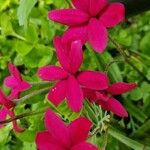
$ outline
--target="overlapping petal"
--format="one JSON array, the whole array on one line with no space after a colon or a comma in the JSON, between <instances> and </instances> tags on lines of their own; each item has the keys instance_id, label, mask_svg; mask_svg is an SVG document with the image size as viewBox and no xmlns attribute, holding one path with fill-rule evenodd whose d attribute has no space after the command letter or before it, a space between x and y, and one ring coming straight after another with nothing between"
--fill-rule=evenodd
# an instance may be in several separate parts
<instances>
[{"instance_id":1,"label":"overlapping petal","mask_svg":"<svg viewBox=\"0 0 150 150\"><path fill-rule=\"evenodd\" d=\"M70 76L68 80L67 89L67 94L66 92L67 100L68 104L71 109L76 112L79 112L81 110L83 102L83 93L81 88L76 79L72 76Z\"/></svg>"},{"instance_id":2,"label":"overlapping petal","mask_svg":"<svg viewBox=\"0 0 150 150\"><path fill-rule=\"evenodd\" d=\"M36 136L36 140L35 141L37 146L39 150L51 150L49 149L56 150L66 150L64 149L58 145L56 144L58 143L55 143L52 137L49 132L45 131L41 132L38 132Z\"/></svg>"},{"instance_id":3,"label":"overlapping petal","mask_svg":"<svg viewBox=\"0 0 150 150\"><path fill-rule=\"evenodd\" d=\"M82 11L81 11L77 9L62 9L60 10L54 10L50 11L48 15L49 19L50 19L59 23L71 26L73 26L77 25L82 24L88 21L89 17L87 14Z\"/></svg>"},{"instance_id":4,"label":"overlapping petal","mask_svg":"<svg viewBox=\"0 0 150 150\"><path fill-rule=\"evenodd\" d=\"M92 122L87 119L88 118L81 117L75 120L71 123L70 124L68 127L70 134L70 138L72 146L73 145L75 145L86 140L88 138L88 134L92 125Z\"/></svg>"},{"instance_id":5,"label":"overlapping petal","mask_svg":"<svg viewBox=\"0 0 150 150\"><path fill-rule=\"evenodd\" d=\"M70 72L72 73L76 73L80 67L83 61L83 54L81 41L74 41L71 45L71 49L69 54L70 66Z\"/></svg>"},{"instance_id":6,"label":"overlapping petal","mask_svg":"<svg viewBox=\"0 0 150 150\"><path fill-rule=\"evenodd\" d=\"M137 85L135 84L137 83L128 83L122 82L118 82L113 84L107 89L107 93L108 92L113 95L117 95L125 93L130 91L134 89L134 87L135 89Z\"/></svg>"},{"instance_id":7,"label":"overlapping petal","mask_svg":"<svg viewBox=\"0 0 150 150\"><path fill-rule=\"evenodd\" d=\"M79 83L86 88L92 89L95 90L103 90L107 88L108 88L108 84L109 84L108 78L104 73L96 71L84 71L80 72L80 73L77 78Z\"/></svg>"},{"instance_id":8,"label":"overlapping petal","mask_svg":"<svg viewBox=\"0 0 150 150\"><path fill-rule=\"evenodd\" d=\"M99 12L100 14L100 10L101 12L103 8L104 10L104 7L108 4L108 0L87 0L87 1L89 4L89 11L90 15L94 17L98 15Z\"/></svg>"},{"instance_id":9,"label":"overlapping petal","mask_svg":"<svg viewBox=\"0 0 150 150\"><path fill-rule=\"evenodd\" d=\"M114 98L110 97L112 98L109 98L109 100L105 102L106 101L103 101L99 100L99 103L102 107L103 108L109 111L111 111L115 114L121 117L128 117L128 114L126 110L120 102Z\"/></svg>"},{"instance_id":10,"label":"overlapping petal","mask_svg":"<svg viewBox=\"0 0 150 150\"><path fill-rule=\"evenodd\" d=\"M0 109L0 121L4 121L6 118L8 114L8 109L4 107ZM5 126L0 124L0 128L4 127L2 126Z\"/></svg>"},{"instance_id":11,"label":"overlapping petal","mask_svg":"<svg viewBox=\"0 0 150 150\"><path fill-rule=\"evenodd\" d=\"M64 69L68 71L70 67L68 55L69 51L68 53L68 49L65 49L67 48L63 46L65 45L67 44L65 44L63 45L62 40L62 38L57 36L57 37L54 38L54 45L56 49L57 59L58 57L59 62L62 66Z\"/></svg>"},{"instance_id":12,"label":"overlapping petal","mask_svg":"<svg viewBox=\"0 0 150 150\"><path fill-rule=\"evenodd\" d=\"M64 34L62 38L62 42L70 48L71 46L71 44L72 42L80 39L82 43L82 44L86 44L85 43L88 39L88 31L87 26L83 25L82 26L72 27L68 28L66 32Z\"/></svg>"},{"instance_id":13,"label":"overlapping petal","mask_svg":"<svg viewBox=\"0 0 150 150\"><path fill-rule=\"evenodd\" d=\"M66 82L67 82L65 79L64 81L60 81L52 88L48 94L48 98L53 104L57 106L65 99L66 95Z\"/></svg>"},{"instance_id":14,"label":"overlapping petal","mask_svg":"<svg viewBox=\"0 0 150 150\"><path fill-rule=\"evenodd\" d=\"M99 52L103 52L105 49L107 45L107 31L105 27L101 22L96 19L91 19L88 25L88 36L89 42L92 46L95 51Z\"/></svg>"},{"instance_id":15,"label":"overlapping petal","mask_svg":"<svg viewBox=\"0 0 150 150\"><path fill-rule=\"evenodd\" d=\"M99 20L102 24L103 22L103 25L110 28L110 27L114 27L115 26L119 23L125 19L125 9L123 4L121 3L114 3L110 4L100 16Z\"/></svg>"},{"instance_id":16,"label":"overlapping petal","mask_svg":"<svg viewBox=\"0 0 150 150\"><path fill-rule=\"evenodd\" d=\"M49 109L48 109L46 113L45 114L45 125L49 132L56 141L58 141L58 143L60 143L65 147L69 145L70 145L69 140L69 133L67 127L67 125L66 127L62 120Z\"/></svg>"},{"instance_id":17,"label":"overlapping petal","mask_svg":"<svg viewBox=\"0 0 150 150\"><path fill-rule=\"evenodd\" d=\"M68 74L63 68L55 66L49 65L50 66L45 66L40 68L38 71L38 73L39 77L43 79L44 80L46 80L51 81L64 79L68 77Z\"/></svg>"},{"instance_id":18,"label":"overlapping petal","mask_svg":"<svg viewBox=\"0 0 150 150\"><path fill-rule=\"evenodd\" d=\"M86 142L81 142L83 143L79 143L79 144L74 146L74 147L71 148L71 150L98 150L98 148L91 144Z\"/></svg>"}]
</instances>

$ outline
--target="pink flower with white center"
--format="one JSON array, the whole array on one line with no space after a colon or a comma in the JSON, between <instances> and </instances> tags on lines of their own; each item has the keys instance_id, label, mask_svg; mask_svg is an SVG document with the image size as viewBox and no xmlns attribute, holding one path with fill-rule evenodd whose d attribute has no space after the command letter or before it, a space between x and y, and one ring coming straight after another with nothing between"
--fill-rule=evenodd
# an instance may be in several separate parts
<instances>
[{"instance_id":1,"label":"pink flower with white center","mask_svg":"<svg viewBox=\"0 0 150 150\"><path fill-rule=\"evenodd\" d=\"M107 45L107 28L110 28L115 26L119 23L125 19L125 9L123 4L121 3L116 2L112 3L109 3L108 0L72 0L72 2L75 8L68 9L54 10L50 11L48 15L49 19L50 19L59 23L69 26L68 30L64 33L63 40L65 42L70 43L75 40L81 39L81 40L83 44L88 41L96 52L103 52Z\"/></svg>"},{"instance_id":2,"label":"pink flower with white center","mask_svg":"<svg viewBox=\"0 0 150 150\"><path fill-rule=\"evenodd\" d=\"M4 83L6 86L11 88L11 93L9 97L10 97L10 99L20 98L19 97L20 93L29 89L30 87L31 89L31 85L27 82L23 80L20 73L16 67L12 64L9 64L8 67L9 71L11 75L12 76L9 76L4 79Z\"/></svg>"},{"instance_id":3,"label":"pink flower with white center","mask_svg":"<svg viewBox=\"0 0 150 150\"><path fill-rule=\"evenodd\" d=\"M82 64L83 58L82 46L81 41L76 41L72 42L70 49L65 48L68 47L62 43L62 38L57 36L54 40L54 44L56 48L56 51L59 62L60 63L62 67L54 66L53 65L45 66L39 69L38 72L39 77L43 79L44 80L53 81L57 81L56 85L50 91L48 95L48 99L54 104L57 106L58 105L66 98L69 106L73 111L78 112L81 110L84 98L83 97L83 92L81 86L92 89L96 90L100 89L103 90L107 88L108 88L108 79L106 75L104 73L95 71L85 71L79 72L78 70Z\"/></svg>"},{"instance_id":4,"label":"pink flower with white center","mask_svg":"<svg viewBox=\"0 0 150 150\"><path fill-rule=\"evenodd\" d=\"M113 97L114 94L114 96L117 95L122 94L130 91L135 88L137 87L136 83L131 83L120 82L113 84L106 89L107 90L101 91L96 91L88 89L83 89L84 93L84 97L88 98L91 102L94 102L100 105L101 105L102 108L106 110L111 111L115 114L121 117L128 117L128 113L127 112L120 102Z\"/></svg>"},{"instance_id":5,"label":"pink flower with white center","mask_svg":"<svg viewBox=\"0 0 150 150\"><path fill-rule=\"evenodd\" d=\"M3 94L2 90L0 88L0 103L1 107L0 112L0 121L2 121L6 120L7 116L13 117L15 116L14 109L13 111L15 104L11 101L13 100L11 100ZM13 122L12 120L13 127L16 132L21 132L25 130L19 127L18 126L16 120L14 120ZM4 127L4 125L0 124L0 128Z\"/></svg>"},{"instance_id":6,"label":"pink flower with white center","mask_svg":"<svg viewBox=\"0 0 150 150\"><path fill-rule=\"evenodd\" d=\"M68 125L64 124L64 122L55 114L49 109L48 109L45 115L45 120L44 118L45 124L45 128L46 126L47 131L38 132L36 138L36 144L38 149L41 150L98 150L98 148L91 144L85 141L88 137L88 134L92 125L91 121L83 117L78 118Z\"/></svg>"}]
</instances>

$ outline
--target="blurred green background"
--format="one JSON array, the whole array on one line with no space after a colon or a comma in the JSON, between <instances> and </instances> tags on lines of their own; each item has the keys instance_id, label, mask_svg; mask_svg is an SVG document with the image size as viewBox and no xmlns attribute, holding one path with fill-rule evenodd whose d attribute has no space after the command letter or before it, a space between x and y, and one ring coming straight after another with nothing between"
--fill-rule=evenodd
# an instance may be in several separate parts
<instances>
[{"instance_id":1,"label":"blurred green background","mask_svg":"<svg viewBox=\"0 0 150 150\"><path fill-rule=\"evenodd\" d=\"M125 49L125 53L129 56L130 61L142 74L138 73L131 65L130 66L118 52L113 44L109 42L107 49L103 54L96 54L88 50L85 50L84 59L84 63L81 69L103 70L103 71L107 70L112 83L119 81L132 82L138 83L138 88L129 93L125 94L119 98L129 112L129 117L126 119L122 119L114 116L112 120L112 127L110 131L105 130L92 137L90 140L101 147L107 142L107 150L149 150L150 144L150 12L146 12L127 19L125 22L110 30L109 33L115 40L118 43ZM8 75L7 63L12 62L19 68L25 79L32 82L39 81L36 72L39 67L50 64L56 64L57 62L55 51L52 42L54 36L63 34L65 27L48 20L47 15L48 11L57 8L65 8L69 7L69 1L65 0L0 0L0 85L7 94L10 90L3 86L3 78ZM21 119L20 124L27 129L24 133L20 134L13 132L9 123L5 128L0 129L0 150L35 150L36 148L34 142L35 135L37 131L44 129L42 118L43 114L40 115ZM40 95L33 98L24 104L17 106L15 110L17 114L19 114L33 110L38 110L47 105L47 102L44 95ZM70 112L63 103L58 109L62 112L65 121L74 119L77 115ZM85 111L88 117L94 115L85 103L86 110ZM104 123L106 127L110 125L105 119ZM34 86L30 92L35 89Z\"/></svg>"}]
</instances>

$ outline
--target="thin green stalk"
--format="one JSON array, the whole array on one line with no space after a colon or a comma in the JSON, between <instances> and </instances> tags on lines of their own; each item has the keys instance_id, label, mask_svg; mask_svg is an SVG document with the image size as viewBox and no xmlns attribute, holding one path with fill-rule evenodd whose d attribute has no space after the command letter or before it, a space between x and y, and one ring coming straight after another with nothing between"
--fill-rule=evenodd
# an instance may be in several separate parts
<instances>
[{"instance_id":1,"label":"thin green stalk","mask_svg":"<svg viewBox=\"0 0 150 150\"><path fill-rule=\"evenodd\" d=\"M45 92L48 92L50 88L51 87L48 87L38 90L35 91L19 99L15 99L12 101L16 104L18 104L22 103L27 100L30 99L30 98Z\"/></svg>"}]
</instances>

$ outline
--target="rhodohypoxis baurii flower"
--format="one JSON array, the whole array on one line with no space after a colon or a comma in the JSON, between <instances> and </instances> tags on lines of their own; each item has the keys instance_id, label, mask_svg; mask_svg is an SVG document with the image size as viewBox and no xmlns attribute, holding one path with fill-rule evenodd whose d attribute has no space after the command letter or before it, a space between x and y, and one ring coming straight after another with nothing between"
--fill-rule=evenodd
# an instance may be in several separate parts
<instances>
[{"instance_id":1,"label":"rhodohypoxis baurii flower","mask_svg":"<svg viewBox=\"0 0 150 150\"><path fill-rule=\"evenodd\" d=\"M45 124L45 128L46 126L47 131L38 132L36 138L36 144L39 150L99 150L95 146L85 141L88 137L88 134L92 125L91 121L83 117L78 118L68 125L64 124L64 122L55 114L49 109L48 109L45 115L45 120L44 118Z\"/></svg>"},{"instance_id":2,"label":"rhodohypoxis baurii flower","mask_svg":"<svg viewBox=\"0 0 150 150\"><path fill-rule=\"evenodd\" d=\"M50 91L48 95L48 99L54 104L57 106L58 105L66 98L69 106L73 111L78 112L79 112L82 106L83 100L83 92L81 88L81 86L92 89L96 90L100 89L103 90L107 88L108 88L108 80L107 76L103 73L95 71L85 71L79 72L78 69L79 69L81 64L82 64L83 58L82 45L80 41L76 41L72 42L70 49L65 48L68 47L62 43L62 38L57 36L54 40L54 44L56 48L56 51L59 62L60 63L62 67L54 66L53 65L45 66L39 69L38 72L39 77L43 79L43 80L54 81L58 81L54 87Z\"/></svg>"},{"instance_id":3,"label":"rhodohypoxis baurii flower","mask_svg":"<svg viewBox=\"0 0 150 150\"><path fill-rule=\"evenodd\" d=\"M5 96L1 89L0 90L0 103L1 107L0 112L0 121L4 121L7 117L7 116L14 117L15 115L14 110L13 110L15 105L14 104L9 98ZM13 122L12 120L14 130L17 132L21 132L25 129L20 128L20 126L19 128L15 119ZM4 126L0 124L0 128L1 128Z\"/></svg>"},{"instance_id":4,"label":"rhodohypoxis baurii flower","mask_svg":"<svg viewBox=\"0 0 150 150\"><path fill-rule=\"evenodd\" d=\"M91 102L94 102L100 105L102 105L100 106L106 110L111 111L115 114L121 117L127 117L128 115L127 111L125 109L120 102L113 97L113 96L125 93L130 91L135 88L136 88L136 83L132 83L118 82L119 83L115 83L108 87L106 90L102 91L96 91L88 89L84 89L84 96L88 98Z\"/></svg>"},{"instance_id":5,"label":"rhodohypoxis baurii flower","mask_svg":"<svg viewBox=\"0 0 150 150\"><path fill-rule=\"evenodd\" d=\"M84 44L87 40L91 44L95 51L100 52L104 52L102 51L106 48L107 42L107 28L111 28L119 23L124 20L125 16L125 9L123 4L119 3L109 3L108 0L72 0L72 2L75 8L69 9L53 10L49 12L48 17L52 20L68 26L69 26L68 30L65 33L63 37L64 37L64 42L68 42L80 39Z\"/></svg>"},{"instance_id":6,"label":"rhodohypoxis baurii flower","mask_svg":"<svg viewBox=\"0 0 150 150\"><path fill-rule=\"evenodd\" d=\"M27 90L27 89L31 88L31 85L27 82L23 80L20 73L16 67L12 64L9 64L8 67L9 71L11 75L11 76L6 77L4 81L4 83L6 86L11 88L11 93L9 97L10 97L10 99L18 98L20 93Z\"/></svg>"}]
</instances>

